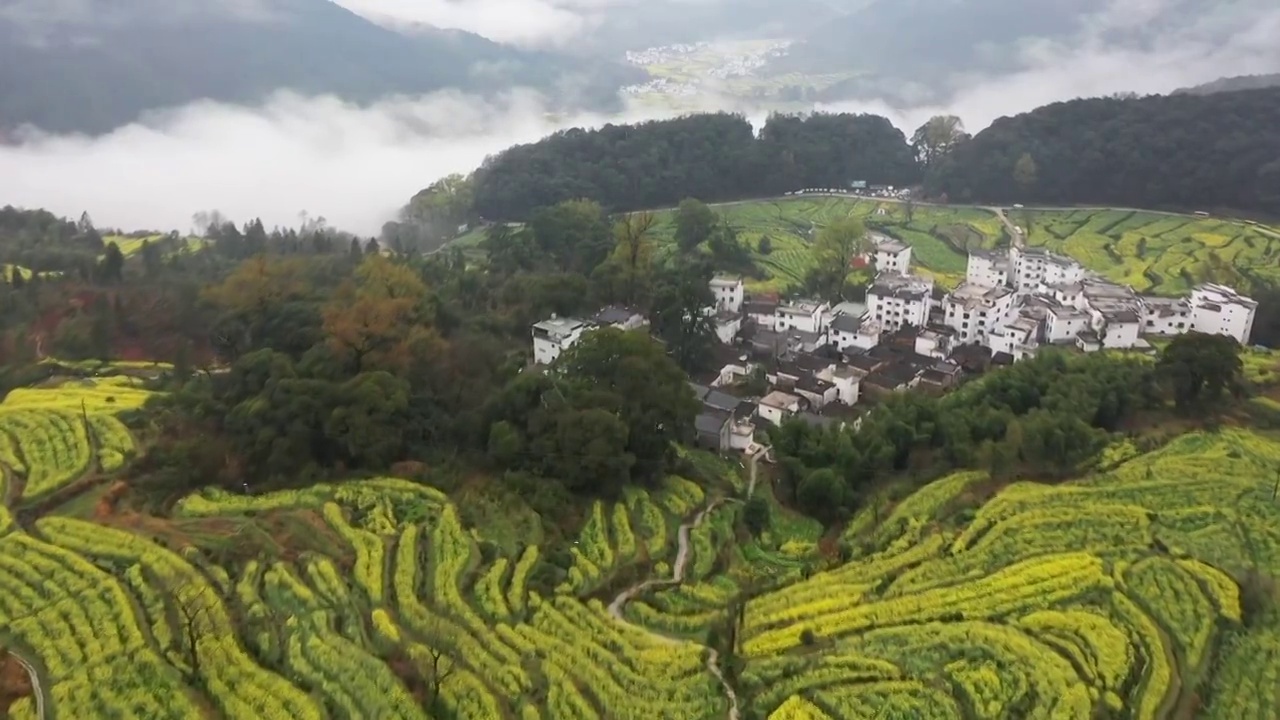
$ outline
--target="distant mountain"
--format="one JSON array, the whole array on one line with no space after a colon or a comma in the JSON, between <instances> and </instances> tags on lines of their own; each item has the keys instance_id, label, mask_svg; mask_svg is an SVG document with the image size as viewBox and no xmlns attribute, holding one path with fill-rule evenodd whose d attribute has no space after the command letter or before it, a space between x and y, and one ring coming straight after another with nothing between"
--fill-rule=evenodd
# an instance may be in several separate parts
<instances>
[{"instance_id":1,"label":"distant mountain","mask_svg":"<svg viewBox=\"0 0 1280 720\"><path fill-rule=\"evenodd\" d=\"M1223 78L1207 83L1187 88L1177 89L1173 94L1184 94L1207 95L1216 93L1280 87L1280 73L1261 75L1251 75Z\"/></svg>"},{"instance_id":2,"label":"distant mountain","mask_svg":"<svg viewBox=\"0 0 1280 720\"><path fill-rule=\"evenodd\" d=\"M949 91L959 79L1006 74L1027 68L1037 58L1043 58L1045 47L1078 48L1085 52L1106 51L1158 52L1192 45L1218 49L1275 11L1274 0L1164 0L1158 3L1120 3L1110 0L874 0L845 4L846 11L799 38L790 55L773 63L773 71L813 73L859 70L860 76L823 91L821 101L873 97L903 104L945 102Z\"/></svg>"},{"instance_id":3,"label":"distant mountain","mask_svg":"<svg viewBox=\"0 0 1280 720\"><path fill-rule=\"evenodd\" d=\"M181 105L202 99L253 104L276 90L290 89L306 94L334 94L351 101L366 102L391 94L416 94L452 87L486 94L519 85L551 90L567 105L606 109L616 101L616 87L637 77L635 71L605 63L584 67L555 54L520 51L465 32L441 31L402 34L373 23L326 0L32 0L0 1L0 132L28 122L48 131L100 133L134 120L147 110Z\"/></svg>"}]
</instances>

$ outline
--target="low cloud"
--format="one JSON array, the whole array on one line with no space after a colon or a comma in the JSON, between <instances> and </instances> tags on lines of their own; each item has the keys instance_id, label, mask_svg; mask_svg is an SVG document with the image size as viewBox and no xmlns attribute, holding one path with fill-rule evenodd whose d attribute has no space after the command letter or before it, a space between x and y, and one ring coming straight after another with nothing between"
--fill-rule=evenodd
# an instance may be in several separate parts
<instances>
[{"instance_id":1,"label":"low cloud","mask_svg":"<svg viewBox=\"0 0 1280 720\"><path fill-rule=\"evenodd\" d=\"M365 108L328 97L308 98L284 92L259 109L203 102L159 114L100 137L25 135L16 146L0 147L0 204L43 208L73 217L86 209L98 224L129 229L187 229L195 212L215 209L240 222L260 216L267 225L294 226L301 211L326 218L332 226L371 236L416 191L449 172L470 172L489 155L513 144L536 140L561 127L635 120L647 115L550 117L538 95L518 91L494 102L446 92L415 99L391 99Z\"/></svg>"}]
</instances>

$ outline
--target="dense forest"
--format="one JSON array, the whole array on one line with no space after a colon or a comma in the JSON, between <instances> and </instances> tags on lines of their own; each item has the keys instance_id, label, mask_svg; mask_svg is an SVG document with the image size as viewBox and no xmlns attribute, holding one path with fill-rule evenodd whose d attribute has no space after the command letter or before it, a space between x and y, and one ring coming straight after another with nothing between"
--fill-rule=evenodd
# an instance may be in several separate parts
<instances>
[{"instance_id":1,"label":"dense forest","mask_svg":"<svg viewBox=\"0 0 1280 720\"><path fill-rule=\"evenodd\" d=\"M1035 202L1054 204L1097 204L1148 208L1233 209L1280 214L1280 131L1273 119L1280 113L1280 88L1201 95L1085 99L1050 105L1015 117L1001 119L966 143L959 144L928 178L927 189L934 195L946 194L952 201ZM1021 162L1024 172L1014 171Z\"/></svg>"},{"instance_id":2,"label":"dense forest","mask_svg":"<svg viewBox=\"0 0 1280 720\"><path fill-rule=\"evenodd\" d=\"M845 187L853 180L902 185L916 181L920 174L904 135L884 118L868 115L815 115L805 118L777 115L770 117L757 137L750 123L741 116L718 113L631 125L607 125L597 130L564 130L536 143L513 147L487 160L475 174L474 209L482 217L498 220L525 220L537 208L576 198L592 198L614 212L672 206L688 196L709 202L776 195L802 186Z\"/></svg>"},{"instance_id":3,"label":"dense forest","mask_svg":"<svg viewBox=\"0 0 1280 720\"><path fill-rule=\"evenodd\" d=\"M1272 120L1280 111L1280 88L1217 94L1086 99L1054 104L1011 118L1002 118L970 139L956 118L934 118L909 138L880 116L850 114L770 117L757 136L745 117L722 114L695 115L667 121L562 131L535 143L513 147L488 159L474 175L473 213L490 220L527 220L535 209L573 198L593 199L613 212L672 206L687 196L716 201L772 196L803 187L847 187L851 181L900 186L922 182L930 197L954 201L1124 205L1149 208L1226 209L1280 215L1280 128Z\"/></svg>"}]
</instances>

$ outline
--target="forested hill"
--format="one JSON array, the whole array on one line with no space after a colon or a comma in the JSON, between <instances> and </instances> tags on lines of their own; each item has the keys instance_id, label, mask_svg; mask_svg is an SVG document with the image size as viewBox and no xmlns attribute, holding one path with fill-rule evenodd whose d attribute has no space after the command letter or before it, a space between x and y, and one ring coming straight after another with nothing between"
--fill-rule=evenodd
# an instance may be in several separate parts
<instances>
[{"instance_id":1,"label":"forested hill","mask_svg":"<svg viewBox=\"0 0 1280 720\"><path fill-rule=\"evenodd\" d=\"M926 186L931 194L946 194L952 201L1035 202L1058 204L1099 204L1157 208L1228 208L1280 215L1280 88L1205 95L1154 96L1132 99L1097 98L1052 104L1012 118L1003 118L953 150L930 176Z\"/></svg>"},{"instance_id":2,"label":"forested hill","mask_svg":"<svg viewBox=\"0 0 1280 720\"><path fill-rule=\"evenodd\" d=\"M1210 82L1177 90L1172 94L1186 94L1205 95L1224 92L1280 87L1280 72L1271 74L1250 75L1220 78Z\"/></svg>"},{"instance_id":3,"label":"forested hill","mask_svg":"<svg viewBox=\"0 0 1280 720\"><path fill-rule=\"evenodd\" d=\"M1280 96L1280 87L1205 96L1189 95L1091 99L1059 103L999 121L970 139L959 124L938 123L948 138L922 128L910 140L882 116L850 114L770 117L757 137L746 118L725 114L693 115L673 120L562 131L535 143L513 147L487 160L474 176L473 212L490 220L524 220L537 208L580 197L595 200L613 212L671 206L688 197L717 201L774 196L803 187L847 187L851 180L902 186L924 179L929 196L957 202L1035 202L1066 205L1093 204L1189 210L1221 208L1280 215Z\"/></svg>"},{"instance_id":4,"label":"forested hill","mask_svg":"<svg viewBox=\"0 0 1280 720\"><path fill-rule=\"evenodd\" d=\"M535 143L513 147L487 160L475 176L474 209L489 219L524 220L534 209L577 198L590 198L615 211L670 206L689 196L711 201L775 195L803 186L845 187L852 180L901 185L917 180L920 172L905 136L886 119L874 115L824 114L804 118L776 115L769 118L758 138L745 118L724 113L697 115L633 125L607 125L597 130L567 129Z\"/></svg>"}]
</instances>

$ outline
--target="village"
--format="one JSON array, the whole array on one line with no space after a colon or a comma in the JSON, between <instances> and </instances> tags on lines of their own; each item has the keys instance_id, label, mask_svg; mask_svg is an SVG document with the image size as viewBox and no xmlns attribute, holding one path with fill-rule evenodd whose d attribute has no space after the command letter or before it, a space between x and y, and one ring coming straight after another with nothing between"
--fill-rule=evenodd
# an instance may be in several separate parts
<instances>
[{"instance_id":1,"label":"village","mask_svg":"<svg viewBox=\"0 0 1280 720\"><path fill-rule=\"evenodd\" d=\"M700 446L723 453L740 452L753 455L764 451L754 432L762 421L776 426L793 417L813 425L858 427L879 398L909 390L941 394L969 377L1034 356L1044 347L1072 348L1083 353L1108 350L1153 351L1150 339L1192 332L1227 335L1247 346L1258 303L1221 284L1200 284L1184 298L1141 295L1128 286L1105 281L1070 258L1040 249L1014 246L998 250L969 252L965 281L948 293L929 277L912 272L911 245L874 232L869 236L873 250L864 258L876 271L863 302L829 302L817 299L748 297L742 277L717 275L709 282L715 303L703 310L713 321L723 353L713 364L718 369L689 383L703 406L695 422ZM546 366L595 327L641 330L649 324L640 312L609 306L590 318L551 317L532 326L534 363Z\"/></svg>"}]
</instances>

